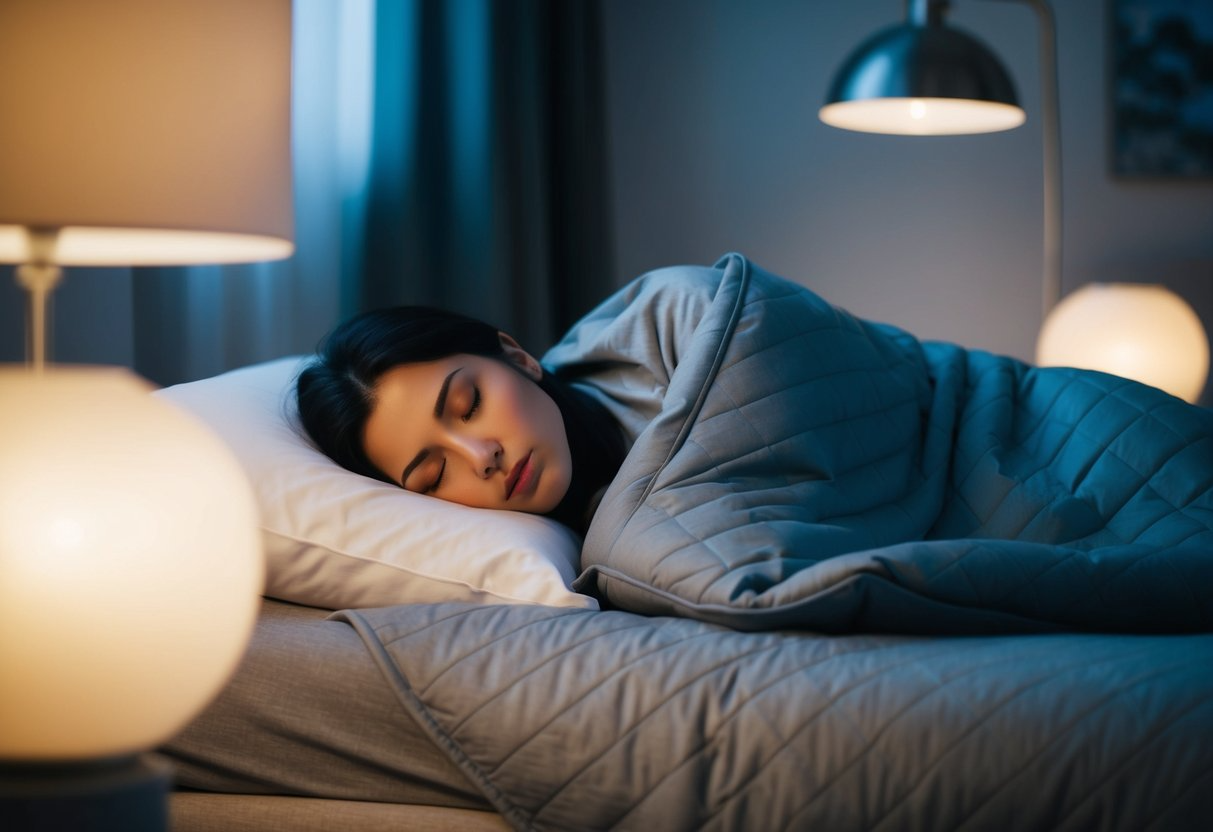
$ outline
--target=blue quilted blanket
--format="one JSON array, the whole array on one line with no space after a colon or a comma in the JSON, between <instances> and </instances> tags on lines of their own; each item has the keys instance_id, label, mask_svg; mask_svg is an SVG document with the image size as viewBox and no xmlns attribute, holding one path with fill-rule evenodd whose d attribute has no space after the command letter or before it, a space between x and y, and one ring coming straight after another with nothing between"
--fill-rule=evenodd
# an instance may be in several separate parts
<instances>
[{"instance_id":1,"label":"blue quilted blanket","mask_svg":"<svg viewBox=\"0 0 1213 832\"><path fill-rule=\"evenodd\" d=\"M625 611L575 611L532 606L403 606L341 613L358 630L404 710L516 829L725 830L1120 830L1205 830L1213 810L1213 636L1076 633L971 636L975 633L1069 629L1205 630L1213 623L1213 416L1150 388L1091 372L1034 369L1016 361L917 340L894 328L866 323L733 254L715 267L660 270L633 282L588 315L543 360L550 370L581 384L615 414L635 442L588 530L580 585Z\"/></svg>"},{"instance_id":2,"label":"blue quilted blanket","mask_svg":"<svg viewBox=\"0 0 1213 832\"><path fill-rule=\"evenodd\" d=\"M822 636L800 632L748 633L689 620L522 605L499 606L442 604L346 611L406 712L517 830L612 830L650 832L787 830L976 832L1205 831L1213 814L1213 636L1088 634L925 638L901 635Z\"/></svg>"},{"instance_id":3,"label":"blue quilted blanket","mask_svg":"<svg viewBox=\"0 0 1213 832\"><path fill-rule=\"evenodd\" d=\"M586 382L636 435L636 442L600 505L586 539L579 588L597 593L608 606L650 614L684 616L744 629L937 633L1022 632L1053 630L1188 631L1213 629L1213 414L1138 383L1089 371L1035 368L1013 359L916 339L903 331L863 321L734 254L710 269L674 268L647 274L589 315L544 360L556 373ZM649 357L627 359L620 338L648 332Z\"/></svg>"}]
</instances>

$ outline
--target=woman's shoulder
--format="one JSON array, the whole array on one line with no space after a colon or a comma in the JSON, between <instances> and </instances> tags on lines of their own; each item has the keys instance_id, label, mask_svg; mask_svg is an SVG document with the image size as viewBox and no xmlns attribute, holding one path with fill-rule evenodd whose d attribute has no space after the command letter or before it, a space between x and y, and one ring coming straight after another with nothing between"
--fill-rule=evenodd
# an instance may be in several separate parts
<instances>
[{"instance_id":1,"label":"woman's shoulder","mask_svg":"<svg viewBox=\"0 0 1213 832\"><path fill-rule=\"evenodd\" d=\"M615 307L620 310L629 309L635 314L661 319L673 313L682 312L703 311L711 302L719 286L724 270L716 267L689 265L677 265L652 270L635 279L616 294L618 302Z\"/></svg>"},{"instance_id":2,"label":"woman's shoulder","mask_svg":"<svg viewBox=\"0 0 1213 832\"><path fill-rule=\"evenodd\" d=\"M579 320L545 356L543 363L550 366L611 356L617 358L646 358L665 352L699 321L710 304L721 279L722 270L712 267L687 265L658 268L639 276L618 290Z\"/></svg>"},{"instance_id":3,"label":"woman's shoulder","mask_svg":"<svg viewBox=\"0 0 1213 832\"><path fill-rule=\"evenodd\" d=\"M562 339L543 356L542 363L551 372L582 387L607 408L632 438L656 414L671 376L695 328L711 304L724 272L719 268L699 266L671 266L647 272L615 292L575 324Z\"/></svg>"},{"instance_id":4,"label":"woman's shoulder","mask_svg":"<svg viewBox=\"0 0 1213 832\"><path fill-rule=\"evenodd\" d=\"M660 268L644 273L615 292L586 315L571 328L564 341L582 339L590 330L599 335L603 329L614 324L616 330L628 331L636 327L651 329L656 327L661 334L669 334L684 323L694 324L710 303L721 280L722 270L712 267L687 265Z\"/></svg>"},{"instance_id":5,"label":"woman's shoulder","mask_svg":"<svg viewBox=\"0 0 1213 832\"><path fill-rule=\"evenodd\" d=\"M647 294L655 296L672 296L704 293L710 296L719 285L724 269L716 266L688 265L676 265L655 269L645 273L631 281L624 289L636 295Z\"/></svg>"}]
</instances>

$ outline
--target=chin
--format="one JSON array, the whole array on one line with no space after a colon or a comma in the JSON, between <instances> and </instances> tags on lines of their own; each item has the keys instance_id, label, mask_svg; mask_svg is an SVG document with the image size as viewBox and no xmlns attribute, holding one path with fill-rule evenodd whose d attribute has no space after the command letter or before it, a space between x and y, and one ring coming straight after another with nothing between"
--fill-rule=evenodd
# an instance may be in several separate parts
<instances>
[{"instance_id":1,"label":"chin","mask_svg":"<svg viewBox=\"0 0 1213 832\"><path fill-rule=\"evenodd\" d=\"M555 511L559 506L565 495L569 491L567 487L559 491L559 497L553 497L550 492L534 495L534 498L530 505L522 510L531 513L542 515L548 515Z\"/></svg>"}]
</instances>

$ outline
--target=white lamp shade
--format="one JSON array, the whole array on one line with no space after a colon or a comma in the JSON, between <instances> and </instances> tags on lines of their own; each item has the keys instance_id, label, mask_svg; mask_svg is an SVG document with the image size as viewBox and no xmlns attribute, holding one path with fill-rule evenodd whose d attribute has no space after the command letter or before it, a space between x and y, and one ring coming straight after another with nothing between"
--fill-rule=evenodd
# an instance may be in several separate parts
<instances>
[{"instance_id":1,"label":"white lamp shade","mask_svg":"<svg viewBox=\"0 0 1213 832\"><path fill-rule=\"evenodd\" d=\"M250 635L264 578L254 496L239 464L223 442L193 418L149 394L149 386L127 371L115 369L55 369L39 375L22 369L0 368L0 679L0 759L60 761L123 754L152 747L178 732L216 693L234 669Z\"/></svg>"},{"instance_id":2,"label":"white lamp shade","mask_svg":"<svg viewBox=\"0 0 1213 832\"><path fill-rule=\"evenodd\" d=\"M3 0L0 9L0 263L30 260L25 228L61 230L54 260L62 265L160 265L251 261L287 257L293 250L290 135L291 0Z\"/></svg>"},{"instance_id":3,"label":"white lamp shade","mask_svg":"<svg viewBox=\"0 0 1213 832\"><path fill-rule=\"evenodd\" d=\"M875 98L827 104L820 109L819 118L825 123L835 127L862 132L902 135L955 135L985 133L1012 129L1024 123L1025 115L1020 107L1004 103L973 100L937 98Z\"/></svg>"},{"instance_id":4,"label":"white lamp shade","mask_svg":"<svg viewBox=\"0 0 1213 832\"><path fill-rule=\"evenodd\" d=\"M1067 366L1097 370L1150 384L1187 401L1196 402L1204 388L1209 370L1209 343L1199 317L1183 299L1163 286L1125 283L1101 284L1088 284L1064 298L1047 317L1037 343L1037 363L1043 366Z\"/></svg>"}]
</instances>

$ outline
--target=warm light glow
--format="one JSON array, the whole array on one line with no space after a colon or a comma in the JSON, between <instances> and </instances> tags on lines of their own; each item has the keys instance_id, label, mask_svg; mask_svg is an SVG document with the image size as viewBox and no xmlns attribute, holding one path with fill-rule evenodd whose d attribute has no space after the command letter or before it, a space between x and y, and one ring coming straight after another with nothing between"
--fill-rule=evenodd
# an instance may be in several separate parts
<instances>
[{"instance_id":1,"label":"warm light glow","mask_svg":"<svg viewBox=\"0 0 1213 832\"><path fill-rule=\"evenodd\" d=\"M294 229L291 165L291 0L168 2L161 0L104 0L100 2L0 2L0 113L4 116L0 158L0 262L21 263L25 255L22 228L64 232L54 260L61 265L171 265L246 262L290 256Z\"/></svg>"},{"instance_id":2,"label":"warm light glow","mask_svg":"<svg viewBox=\"0 0 1213 832\"><path fill-rule=\"evenodd\" d=\"M1025 115L1021 108L996 102L943 98L873 98L832 103L821 108L819 115L822 121L832 126L855 131L904 135L932 135L969 134L1002 131L1014 128L1024 123Z\"/></svg>"},{"instance_id":3,"label":"warm light glow","mask_svg":"<svg viewBox=\"0 0 1213 832\"><path fill-rule=\"evenodd\" d=\"M1103 371L1149 384L1190 402L1197 401L1205 385L1209 369L1209 347L1206 333L1198 316L1182 298L1162 286L1139 284L1090 284L1063 298L1046 319L1037 344L1037 363L1043 366L1067 366Z\"/></svg>"},{"instance_id":4,"label":"warm light glow","mask_svg":"<svg viewBox=\"0 0 1213 832\"><path fill-rule=\"evenodd\" d=\"M239 464L225 444L199 422L150 394L150 387L125 370L52 369L40 375L23 369L0 368L0 571L0 760L70 760L125 754L156 746L184 727L218 691L233 670L251 633L264 578L254 496Z\"/></svg>"},{"instance_id":5,"label":"warm light glow","mask_svg":"<svg viewBox=\"0 0 1213 832\"><path fill-rule=\"evenodd\" d=\"M67 227L60 231L55 250L55 263L65 266L136 266L239 263L283 259L291 256L295 247L289 239L263 235L202 231L126 228ZM22 263L31 260L25 229L19 226L0 226L0 263Z\"/></svg>"}]
</instances>

